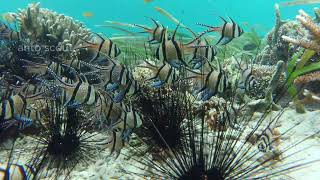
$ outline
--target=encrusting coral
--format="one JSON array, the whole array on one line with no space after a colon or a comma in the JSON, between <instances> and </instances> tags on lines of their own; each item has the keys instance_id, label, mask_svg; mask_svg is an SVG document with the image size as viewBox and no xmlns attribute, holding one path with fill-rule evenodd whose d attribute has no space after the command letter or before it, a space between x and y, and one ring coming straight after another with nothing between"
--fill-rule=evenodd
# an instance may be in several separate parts
<instances>
[{"instance_id":1,"label":"encrusting coral","mask_svg":"<svg viewBox=\"0 0 320 180\"><path fill-rule=\"evenodd\" d=\"M273 110L278 110L280 109L279 105L275 104L274 100L273 99L273 93L276 89L278 87L279 81L280 78L283 72L284 66L284 62L282 61L278 61L276 69L273 75L265 92L265 98L263 99L254 100L248 103L247 106L247 113L252 114L250 113L259 112L263 112L270 108Z\"/></svg>"}]
</instances>

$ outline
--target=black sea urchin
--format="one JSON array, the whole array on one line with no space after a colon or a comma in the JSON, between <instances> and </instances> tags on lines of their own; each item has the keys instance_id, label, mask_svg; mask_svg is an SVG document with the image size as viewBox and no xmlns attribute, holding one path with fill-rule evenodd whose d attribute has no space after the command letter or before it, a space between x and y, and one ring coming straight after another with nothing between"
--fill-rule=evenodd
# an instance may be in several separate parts
<instances>
[{"instance_id":1,"label":"black sea urchin","mask_svg":"<svg viewBox=\"0 0 320 180\"><path fill-rule=\"evenodd\" d=\"M166 86L157 90L151 90L146 88L138 98L135 104L140 110L141 115L142 114L144 121L142 126L136 133L143 141L147 142L148 146L148 151L155 154L173 148L179 148L179 146L182 146L181 136L183 136L184 131L182 122L189 114L192 110L192 102L187 95L188 94L180 89L185 85L179 84L174 84L176 85Z\"/></svg>"},{"instance_id":2,"label":"black sea urchin","mask_svg":"<svg viewBox=\"0 0 320 180\"><path fill-rule=\"evenodd\" d=\"M60 105L55 102L48 103L48 114L49 118L47 123L42 124L43 128L40 134L36 139L37 146L34 153L34 157L32 157L30 164L37 169L37 176L43 176L44 170L49 171L47 170L55 169L52 176L56 178L63 172L67 177L75 166L80 163L88 163L93 156L93 152L91 151L98 149L98 145L94 139L95 134L88 132L90 123L85 113L75 107L65 107Z\"/></svg>"},{"instance_id":3,"label":"black sea urchin","mask_svg":"<svg viewBox=\"0 0 320 180\"><path fill-rule=\"evenodd\" d=\"M266 117L273 113L267 110L258 118L251 115L238 115L240 129L229 128L225 129L226 123L233 121L231 116L222 116L224 119L212 132L205 122L205 110L202 111L198 111L197 116L188 116L189 119L185 119L182 123L185 127L181 136L179 137L182 145L176 148L170 148L168 145L168 151L164 154L156 155L163 161L154 161L152 156L147 154L141 158L133 158L138 164L132 165L139 170L131 170L127 173L132 173L141 177L149 176L157 179L162 178L185 180L214 180L237 179L263 179L277 176L289 171L297 169L315 161L294 161L278 164L280 161L285 160L294 155L299 155L305 148L297 150L297 145L303 142L314 135L309 136L285 147L277 148L270 147L277 141L271 136L267 135L267 131L277 124L285 109L279 111L271 119ZM299 125L302 121L293 125L276 136L282 137ZM249 143L257 132L262 132L255 141L258 141L257 146ZM162 137L160 130L156 129L159 137ZM167 145L164 138L161 138L163 143ZM231 108L225 107L225 111ZM136 147L134 151L140 151ZM150 167L146 169L142 167L146 166ZM319 134L319 131L314 134Z\"/></svg>"}]
</instances>

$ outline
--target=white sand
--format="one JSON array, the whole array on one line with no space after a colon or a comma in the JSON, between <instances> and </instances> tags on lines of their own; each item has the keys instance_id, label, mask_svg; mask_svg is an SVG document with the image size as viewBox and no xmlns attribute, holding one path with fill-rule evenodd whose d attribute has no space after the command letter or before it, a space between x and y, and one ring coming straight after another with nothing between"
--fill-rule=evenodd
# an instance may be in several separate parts
<instances>
[{"instance_id":1,"label":"white sand","mask_svg":"<svg viewBox=\"0 0 320 180\"><path fill-rule=\"evenodd\" d=\"M124 169L130 171L128 164L133 163L132 159L130 163L122 154L116 159L111 156L110 158L108 151L103 151L98 153L96 158L87 166L81 165L77 165L71 174L71 179L76 180L94 180L99 179L103 180L118 179L140 179L133 175L125 175L123 171ZM286 109L285 112L279 121L280 126L279 129L281 133L285 132L290 127L299 122L303 121L300 125L294 128L294 130L283 136L281 140L280 148L285 148L299 141L304 138L309 136L320 130L320 111L309 112L304 114L297 114L293 109ZM303 159L303 162L308 162L319 159L320 161L320 135L310 138L284 154L287 155L295 151L309 147L303 151L284 160L277 165ZM305 168L295 171L286 173L276 178L271 179L292 179L301 180L299 179L308 180L320 180L320 162L317 162L304 167ZM22 152L14 156L15 159L19 159L18 162L22 163L26 162L29 157L31 157L32 151L23 151L22 148L33 149L34 143L32 144L33 139L29 137L25 137L16 141L16 147L15 152ZM0 156L3 157L7 157L7 152L9 151L3 150L4 146L1 147ZM128 149L123 149L121 153L127 153ZM11 145L8 141L6 146ZM6 161L2 158L1 158L0 161ZM63 175L58 179L63 179ZM43 178L47 180L51 178ZM278 113L273 113L274 115Z\"/></svg>"}]
</instances>

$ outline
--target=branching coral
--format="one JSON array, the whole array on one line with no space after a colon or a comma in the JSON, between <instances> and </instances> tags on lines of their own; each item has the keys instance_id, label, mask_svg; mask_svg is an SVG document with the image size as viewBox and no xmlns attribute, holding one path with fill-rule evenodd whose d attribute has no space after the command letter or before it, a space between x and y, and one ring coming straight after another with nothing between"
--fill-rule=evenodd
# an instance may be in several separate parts
<instances>
[{"instance_id":1,"label":"branching coral","mask_svg":"<svg viewBox=\"0 0 320 180\"><path fill-rule=\"evenodd\" d=\"M283 35L282 38L285 41L299 46L304 48L314 50L318 52L320 52L320 45L319 41L320 35L320 26L313 22L312 18L305 12L303 10L299 10L299 15L296 16L296 19L301 23L303 27L309 31L312 40L304 39L296 39Z\"/></svg>"},{"instance_id":2,"label":"branching coral","mask_svg":"<svg viewBox=\"0 0 320 180\"><path fill-rule=\"evenodd\" d=\"M24 34L29 38L31 38L35 41L40 41L68 47L73 48L77 45L83 43L82 39L83 40L89 40L91 34L87 28L85 28L84 24L74 20L70 17L55 12L44 8L40 8L40 4L39 3L35 4L31 4L27 9L21 10L17 15L20 25L20 32Z\"/></svg>"},{"instance_id":3,"label":"branching coral","mask_svg":"<svg viewBox=\"0 0 320 180\"><path fill-rule=\"evenodd\" d=\"M258 59L260 60L262 64L269 65L275 65L279 60L288 61L291 57L296 51L297 49L296 47L291 45L286 41L282 38L283 36L290 37L294 37L297 39L303 39L307 37L308 33L303 27L301 27L299 23L295 21L285 21L281 20L279 5L275 5L275 10L276 22L275 27L272 31L267 34L267 42L268 46L265 47L265 48L260 54Z\"/></svg>"},{"instance_id":4,"label":"branching coral","mask_svg":"<svg viewBox=\"0 0 320 180\"><path fill-rule=\"evenodd\" d=\"M286 22L281 20L281 16L279 6L278 4L275 4L274 8L275 8L276 23L273 36L272 39L272 43L273 45L276 44L277 40L279 36L279 30L282 25L285 24L285 23Z\"/></svg>"},{"instance_id":5,"label":"branching coral","mask_svg":"<svg viewBox=\"0 0 320 180\"><path fill-rule=\"evenodd\" d=\"M316 72L315 72L307 74L297 77L294 81L294 85L297 85L295 86L300 85L306 83L308 83L314 81L320 81L320 72L318 71Z\"/></svg>"},{"instance_id":6,"label":"branching coral","mask_svg":"<svg viewBox=\"0 0 320 180\"><path fill-rule=\"evenodd\" d=\"M28 74L21 59L26 59L29 61L39 63L48 63L55 62L60 63L64 61L75 60L81 59L82 60L89 56L89 52L80 50L79 48L84 42L91 39L91 32L81 23L72 19L72 18L44 8L40 8L40 3L29 5L26 9L22 9L15 15L16 19L16 23L20 26L16 30L6 27L6 31L19 34L18 38L2 38L0 46L1 63L5 66L0 68L5 70L0 72L10 72L13 74L29 79L31 75Z\"/></svg>"}]
</instances>

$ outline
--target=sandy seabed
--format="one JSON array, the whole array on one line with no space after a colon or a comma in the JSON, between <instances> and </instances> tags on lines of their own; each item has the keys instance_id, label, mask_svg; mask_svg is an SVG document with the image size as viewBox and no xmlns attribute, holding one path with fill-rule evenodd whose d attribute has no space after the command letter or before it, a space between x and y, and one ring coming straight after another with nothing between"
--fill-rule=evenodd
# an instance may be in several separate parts
<instances>
[{"instance_id":1,"label":"sandy seabed","mask_svg":"<svg viewBox=\"0 0 320 180\"><path fill-rule=\"evenodd\" d=\"M115 159L115 157L110 155L109 151L96 152L96 158L91 161L88 165L82 164L78 164L73 170L70 175L72 180L100 180L123 179L145 179L132 174L123 173L126 171L129 172L133 170L137 171L137 169L127 165L130 164L137 164L134 160L129 159L122 155ZM278 123L279 125L278 129L282 133L291 127L297 125L293 130L281 136L281 142L279 146L280 149L288 147L317 132L320 130L320 110L316 111L308 112L304 114L297 114L295 110L290 108L286 108ZM301 163L314 161L316 160L320 160L320 134L311 137L295 146L284 155L289 157L277 163L277 165L283 165L287 163L301 160ZM284 173L277 177L271 178L277 180L289 180L293 179L300 180L320 180L320 161L305 166L297 170ZM32 149L35 143L31 143L34 139L28 136L24 136L23 138L19 138L16 142L14 159L18 159L17 163L24 163L28 161L32 155L32 151L28 151L25 149ZM2 157L6 157L8 153L8 150L1 150L0 155ZM2 147L8 147L11 141L9 140L6 142L2 143ZM277 115L277 112L273 112L266 118L271 118ZM129 149L124 148L121 153L124 154L128 153ZM61 174L58 179L64 179L65 175ZM289 155L299 150L303 150L297 154ZM50 177L42 178L48 180L53 178L48 175L46 175ZM139 169L139 173L143 173L143 170Z\"/></svg>"}]
</instances>

